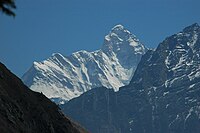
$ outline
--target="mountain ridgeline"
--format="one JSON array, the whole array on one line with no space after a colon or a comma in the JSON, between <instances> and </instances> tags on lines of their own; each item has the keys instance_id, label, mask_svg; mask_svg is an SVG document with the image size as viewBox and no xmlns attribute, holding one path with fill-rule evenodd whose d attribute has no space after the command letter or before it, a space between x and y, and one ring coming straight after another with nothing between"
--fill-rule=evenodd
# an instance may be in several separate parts
<instances>
[{"instance_id":1,"label":"mountain ridgeline","mask_svg":"<svg viewBox=\"0 0 200 133\"><path fill-rule=\"evenodd\" d=\"M86 131L77 124L76 124L63 115L60 110L56 104L52 102L42 94L32 91L23 84L22 81L9 71L4 65L0 63L0 132L3 133L86 133Z\"/></svg>"},{"instance_id":2,"label":"mountain ridgeline","mask_svg":"<svg viewBox=\"0 0 200 133\"><path fill-rule=\"evenodd\" d=\"M56 103L62 103L76 97L92 88L104 86L107 88L114 88L115 91L118 91L119 87L129 84L129 83L140 60L142 55L147 51L147 48L131 33L125 28L121 25L116 25L105 38L102 48L98 50L91 52L83 51L76 52L69 56L64 56L58 53L53 54L50 58L41 62L34 62L32 67L23 75L22 79L24 83L34 91L41 92Z\"/></svg>"},{"instance_id":3,"label":"mountain ridgeline","mask_svg":"<svg viewBox=\"0 0 200 133\"><path fill-rule=\"evenodd\" d=\"M95 88L83 94L79 97L71 100L65 104L60 106L65 114L66 114L86 127L89 131L97 133L199 133L200 129L200 26L196 23L187 27L182 31L167 38L158 45L157 49L153 50L148 50L141 60L129 85L120 88L118 92L115 92L111 89L107 89L104 87Z\"/></svg>"}]
</instances>

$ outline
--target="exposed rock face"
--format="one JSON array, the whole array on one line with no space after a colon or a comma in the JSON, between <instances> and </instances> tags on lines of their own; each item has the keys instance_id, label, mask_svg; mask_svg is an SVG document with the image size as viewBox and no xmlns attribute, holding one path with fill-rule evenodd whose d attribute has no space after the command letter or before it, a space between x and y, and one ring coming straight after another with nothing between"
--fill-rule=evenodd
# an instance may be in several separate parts
<instances>
[{"instance_id":1,"label":"exposed rock face","mask_svg":"<svg viewBox=\"0 0 200 133\"><path fill-rule=\"evenodd\" d=\"M72 122L62 114L60 110L56 104L52 102L42 94L34 92L29 89L23 84L21 80L11 73L4 65L0 63L0 132L3 133L85 133L87 132L78 125Z\"/></svg>"},{"instance_id":2,"label":"exposed rock face","mask_svg":"<svg viewBox=\"0 0 200 133\"><path fill-rule=\"evenodd\" d=\"M200 129L200 26L197 24L193 24L182 31L165 39L157 48L155 51L149 50L142 58L129 85L122 88L117 92L103 88L99 88L93 89L77 98L70 101L62 106L63 111L72 118L84 125L88 129L96 133L172 133L199 133ZM78 111L76 107L82 107L78 109Z\"/></svg>"},{"instance_id":3,"label":"exposed rock face","mask_svg":"<svg viewBox=\"0 0 200 133\"><path fill-rule=\"evenodd\" d=\"M104 43L101 49L93 52L82 51L76 52L69 56L64 56L58 53L54 54L49 58L41 62L34 62L32 67L26 72L22 78L25 84L33 90L39 92L43 92L43 94L57 103L62 103L76 97L92 88L99 87L103 86L107 88L114 88L116 92L120 87L129 84L135 70L140 60L142 55L148 50L137 38L121 25L116 25L104 39Z\"/></svg>"}]
</instances>

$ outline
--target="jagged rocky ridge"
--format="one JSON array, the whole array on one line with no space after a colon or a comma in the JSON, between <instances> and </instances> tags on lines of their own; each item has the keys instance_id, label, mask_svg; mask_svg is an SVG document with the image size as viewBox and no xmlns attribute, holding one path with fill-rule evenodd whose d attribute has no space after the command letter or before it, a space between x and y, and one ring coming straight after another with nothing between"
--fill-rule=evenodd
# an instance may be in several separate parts
<instances>
[{"instance_id":1,"label":"jagged rocky ridge","mask_svg":"<svg viewBox=\"0 0 200 133\"><path fill-rule=\"evenodd\" d=\"M147 51L141 60L129 85L121 88L118 92L104 88L104 87L93 89L83 94L79 97L71 100L67 103L61 106L64 112L72 118L79 122L92 132L99 133L199 133L200 129L200 26L195 23L182 31L167 38L161 43L159 45L155 51L151 50Z\"/></svg>"},{"instance_id":2,"label":"jagged rocky ridge","mask_svg":"<svg viewBox=\"0 0 200 133\"><path fill-rule=\"evenodd\" d=\"M0 132L3 133L86 133L86 131L77 124L65 117L56 104L52 102L42 94L34 92L29 89L23 84L21 80L11 73L4 65L0 63Z\"/></svg>"},{"instance_id":3,"label":"jagged rocky ridge","mask_svg":"<svg viewBox=\"0 0 200 133\"><path fill-rule=\"evenodd\" d=\"M101 49L93 52L82 51L76 52L69 56L64 56L58 53L54 54L49 58L41 62L34 62L32 67L23 75L22 79L26 85L35 91L39 92L43 92L43 94L50 98L57 103L61 103L66 100L68 100L78 96L84 92L96 87L104 86L107 88L114 88L116 92L121 86L127 85L130 81L137 66L142 56L147 50L145 47L137 38L121 25L116 25L111 31L104 39L104 43Z\"/></svg>"}]
</instances>

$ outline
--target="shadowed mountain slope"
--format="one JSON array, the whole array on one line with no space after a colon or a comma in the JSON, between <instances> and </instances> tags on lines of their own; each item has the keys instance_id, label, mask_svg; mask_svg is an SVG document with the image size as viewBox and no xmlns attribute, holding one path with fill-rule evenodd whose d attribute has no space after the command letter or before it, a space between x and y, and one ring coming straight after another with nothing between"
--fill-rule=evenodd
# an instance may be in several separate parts
<instances>
[{"instance_id":1,"label":"shadowed mountain slope","mask_svg":"<svg viewBox=\"0 0 200 133\"><path fill-rule=\"evenodd\" d=\"M52 102L48 99L42 94L32 91L22 83L22 81L9 71L4 65L0 63L0 132L3 133L85 133L87 132L78 125L74 123L64 116L61 112L57 105Z\"/></svg>"}]
</instances>

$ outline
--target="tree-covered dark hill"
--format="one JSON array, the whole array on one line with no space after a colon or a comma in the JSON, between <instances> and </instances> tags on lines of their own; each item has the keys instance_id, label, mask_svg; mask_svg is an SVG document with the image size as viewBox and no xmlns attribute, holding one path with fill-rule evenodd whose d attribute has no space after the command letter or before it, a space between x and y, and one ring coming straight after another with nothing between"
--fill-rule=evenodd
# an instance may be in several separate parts
<instances>
[{"instance_id":1,"label":"tree-covered dark hill","mask_svg":"<svg viewBox=\"0 0 200 133\"><path fill-rule=\"evenodd\" d=\"M0 63L0 132L3 133L86 133L86 131L77 124L76 124L64 116L60 110L57 105L52 102L42 94L34 92L27 88L22 82L22 81L9 71L4 65Z\"/></svg>"},{"instance_id":2,"label":"tree-covered dark hill","mask_svg":"<svg viewBox=\"0 0 200 133\"><path fill-rule=\"evenodd\" d=\"M103 88L99 88L93 89L77 98L76 98L61 106L64 113L80 123L89 130L96 133L199 133L200 129L200 37L200 26L196 23L187 27L182 31L167 38L161 43L159 45L156 50L149 50L142 58L129 85L122 88L117 92Z\"/></svg>"}]
</instances>

